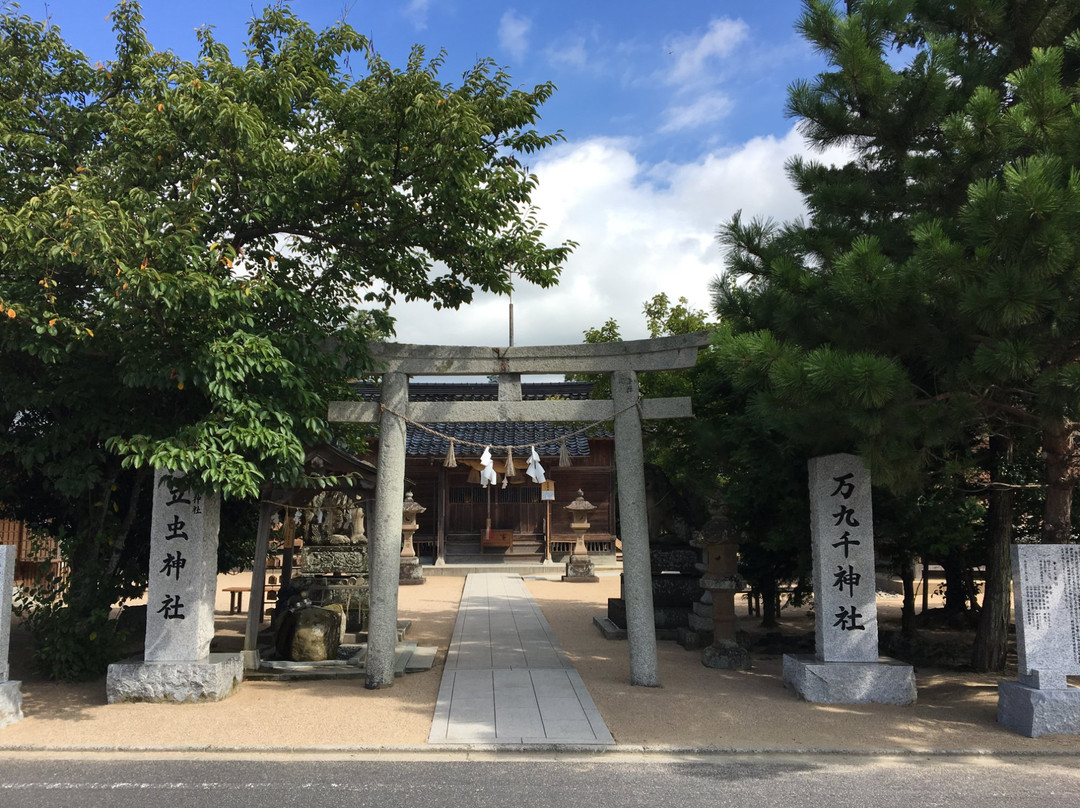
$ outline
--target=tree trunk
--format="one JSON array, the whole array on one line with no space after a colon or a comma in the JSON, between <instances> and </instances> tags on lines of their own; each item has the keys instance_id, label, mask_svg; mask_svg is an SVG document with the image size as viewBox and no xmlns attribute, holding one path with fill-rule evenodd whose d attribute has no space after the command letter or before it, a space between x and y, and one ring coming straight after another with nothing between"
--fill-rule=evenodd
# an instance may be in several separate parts
<instances>
[{"instance_id":1,"label":"tree trunk","mask_svg":"<svg viewBox=\"0 0 1080 808\"><path fill-rule=\"evenodd\" d=\"M763 581L761 595L762 627L771 629L776 628L778 624L777 597L777 581L773 578L769 578Z\"/></svg>"},{"instance_id":2,"label":"tree trunk","mask_svg":"<svg viewBox=\"0 0 1080 808\"><path fill-rule=\"evenodd\" d=\"M991 487L988 499L987 525L988 541L984 596L972 654L972 666L978 672L1001 671L1005 668L1010 612L1011 566L1010 548L1012 537L1014 509L1014 494L1012 490ZM990 438L990 468L991 484L1002 481L1002 467L1012 459L1012 441L1008 437L996 435Z\"/></svg>"},{"instance_id":3,"label":"tree trunk","mask_svg":"<svg viewBox=\"0 0 1080 808\"><path fill-rule=\"evenodd\" d=\"M917 635L915 605L915 587L914 583L915 571L913 559L908 557L901 562L900 572L903 588L903 601L901 617L901 635L907 639L913 638Z\"/></svg>"},{"instance_id":4,"label":"tree trunk","mask_svg":"<svg viewBox=\"0 0 1080 808\"><path fill-rule=\"evenodd\" d=\"M1073 492L1077 479L1077 462L1075 446L1076 424L1063 418L1043 429L1043 450L1046 466L1046 495L1044 517L1042 527L1042 542L1048 544L1060 544L1069 543L1071 539L1071 509Z\"/></svg>"},{"instance_id":5,"label":"tree trunk","mask_svg":"<svg viewBox=\"0 0 1080 808\"><path fill-rule=\"evenodd\" d=\"M947 553L942 562L945 580L944 603L944 612L947 624L958 627L963 625L968 602L965 572L965 560L962 552L954 548Z\"/></svg>"}]
</instances>

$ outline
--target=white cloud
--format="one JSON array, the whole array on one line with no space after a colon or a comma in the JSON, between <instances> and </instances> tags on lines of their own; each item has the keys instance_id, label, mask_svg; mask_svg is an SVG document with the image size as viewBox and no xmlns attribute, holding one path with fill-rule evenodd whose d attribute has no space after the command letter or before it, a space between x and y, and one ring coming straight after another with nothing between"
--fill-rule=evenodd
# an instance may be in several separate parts
<instances>
[{"instance_id":1,"label":"white cloud","mask_svg":"<svg viewBox=\"0 0 1080 808\"><path fill-rule=\"evenodd\" d=\"M661 132L672 132L696 128L716 121L726 116L734 106L730 98L719 92L708 92L696 96L690 103L671 105L664 113L666 121L660 129Z\"/></svg>"},{"instance_id":2,"label":"white cloud","mask_svg":"<svg viewBox=\"0 0 1080 808\"><path fill-rule=\"evenodd\" d=\"M554 44L547 48L545 52L549 63L555 67L567 67L577 69L584 69L588 62L588 55L586 50L585 39L581 37L574 37Z\"/></svg>"},{"instance_id":3,"label":"white cloud","mask_svg":"<svg viewBox=\"0 0 1080 808\"><path fill-rule=\"evenodd\" d=\"M665 84L674 87L674 94L662 115L661 133L671 133L696 129L715 122L728 115L735 105L729 93L720 89L730 74L729 58L748 40L749 28L743 20L713 19L704 33L669 38L666 45L670 64L661 77ZM748 77L744 74L738 79L744 81Z\"/></svg>"},{"instance_id":4,"label":"white cloud","mask_svg":"<svg viewBox=\"0 0 1080 808\"><path fill-rule=\"evenodd\" d=\"M528 36L532 23L530 19L520 16L515 10L508 10L503 15L500 21L498 31L499 46L516 60L523 59L529 47Z\"/></svg>"},{"instance_id":5,"label":"white cloud","mask_svg":"<svg viewBox=\"0 0 1080 808\"><path fill-rule=\"evenodd\" d=\"M546 290L522 284L515 294L515 343L521 345L580 343L583 331L615 317L626 339L647 337L642 310L643 302L664 291L672 300L684 295L694 307L709 310L708 283L723 270L723 256L714 238L718 227L741 208L746 216L789 220L804 214L802 201L783 171L789 156L809 153L794 128L783 138L759 137L732 149L713 152L688 163L643 164L634 156L632 142L606 139L563 144L548 151L534 167L541 183L533 198L547 227L549 244L571 239L580 243L565 268L560 286ZM508 300L480 293L473 304L458 312L436 312L427 304L416 302L395 307L399 342L500 346L507 344ZM841 152L813 156L828 163L847 159Z\"/></svg>"},{"instance_id":6,"label":"white cloud","mask_svg":"<svg viewBox=\"0 0 1080 808\"><path fill-rule=\"evenodd\" d=\"M409 0L402 12L410 21L416 29L421 30L426 29L428 13L432 0Z\"/></svg>"},{"instance_id":7,"label":"white cloud","mask_svg":"<svg viewBox=\"0 0 1080 808\"><path fill-rule=\"evenodd\" d=\"M679 84L707 79L709 71L713 68L716 61L730 55L736 47L747 39L749 28L743 20L721 19L713 19L704 34L675 37L669 40L667 47L669 54L674 61L668 72L667 78L670 83Z\"/></svg>"}]
</instances>

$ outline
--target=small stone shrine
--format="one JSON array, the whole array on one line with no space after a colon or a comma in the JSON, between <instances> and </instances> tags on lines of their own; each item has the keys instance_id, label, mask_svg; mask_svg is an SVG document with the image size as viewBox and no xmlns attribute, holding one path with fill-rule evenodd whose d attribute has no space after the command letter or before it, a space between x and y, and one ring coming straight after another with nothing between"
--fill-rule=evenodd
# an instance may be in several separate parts
<instances>
[{"instance_id":1,"label":"small stone shrine","mask_svg":"<svg viewBox=\"0 0 1080 808\"><path fill-rule=\"evenodd\" d=\"M21 682L9 679L9 658L12 611L14 570L16 559L16 547L9 545L0 546L0 728L13 724L23 718L22 703Z\"/></svg>"},{"instance_id":2,"label":"small stone shrine","mask_svg":"<svg viewBox=\"0 0 1080 808\"><path fill-rule=\"evenodd\" d=\"M809 470L816 655L783 655L783 682L805 700L819 703L877 703L905 705L916 701L916 684L912 667L890 659L879 657L875 575L875 562L870 475L859 457L845 453L810 459Z\"/></svg>"},{"instance_id":3,"label":"small stone shrine","mask_svg":"<svg viewBox=\"0 0 1080 808\"><path fill-rule=\"evenodd\" d=\"M700 550L690 545L671 542L671 534L663 534L657 543L650 544L651 580L654 631L658 640L682 642L687 648L686 634L706 592L701 587ZM607 618L619 629L627 627L625 581L624 576L621 580L620 597L608 599Z\"/></svg>"},{"instance_id":4,"label":"small stone shrine","mask_svg":"<svg viewBox=\"0 0 1080 808\"><path fill-rule=\"evenodd\" d=\"M299 573L290 575L288 593L300 593L316 607L340 606L344 615L344 631L361 632L366 626L368 598L368 541L365 533L364 512L361 495L340 491L327 491L314 496L304 508L296 511L302 514L303 547L300 552ZM295 609L295 604L279 603L279 610Z\"/></svg>"},{"instance_id":5,"label":"small stone shrine","mask_svg":"<svg viewBox=\"0 0 1080 808\"><path fill-rule=\"evenodd\" d=\"M574 531L576 536L575 545L567 562L562 580L570 582L598 582L599 578L595 575L595 564L589 557L584 535L590 526L588 519L589 513L597 507L584 499L583 491L579 489L575 500L564 508L572 513L571 527Z\"/></svg>"},{"instance_id":6,"label":"small stone shrine","mask_svg":"<svg viewBox=\"0 0 1080 808\"><path fill-rule=\"evenodd\" d=\"M218 701L232 694L244 678L241 654L210 654L209 649L214 632L219 514L219 497L202 497L184 488L181 475L160 469L155 472L151 531L147 619L143 659L109 665L106 687L109 703L138 701L161 702Z\"/></svg>"},{"instance_id":7,"label":"small stone shrine","mask_svg":"<svg viewBox=\"0 0 1080 808\"><path fill-rule=\"evenodd\" d=\"M1018 681L999 681L998 721L1015 732L1030 737L1052 734L1080 734L1080 688L1069 687L1066 676L1080 674L1080 545L1014 545L1011 550L1018 661Z\"/></svg>"},{"instance_id":8,"label":"small stone shrine","mask_svg":"<svg viewBox=\"0 0 1080 808\"><path fill-rule=\"evenodd\" d=\"M695 626L711 632L711 606L702 602L702 598L710 599L712 595L701 588L701 549L693 545L693 530L687 516L693 506L681 497L664 474L656 466L645 465L650 569L650 585L653 608L653 629L657 639L679 642L689 649L701 647L712 640L696 636ZM625 587L621 585L619 598L608 598L607 619L617 627L623 629L627 627ZM702 614L708 606L708 615ZM621 582L625 585L625 574Z\"/></svg>"}]
</instances>

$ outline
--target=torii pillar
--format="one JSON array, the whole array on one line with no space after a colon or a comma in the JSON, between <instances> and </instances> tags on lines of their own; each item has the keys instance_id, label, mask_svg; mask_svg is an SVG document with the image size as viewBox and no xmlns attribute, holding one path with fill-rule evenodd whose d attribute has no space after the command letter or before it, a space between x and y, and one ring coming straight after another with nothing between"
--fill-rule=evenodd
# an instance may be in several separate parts
<instances>
[{"instance_id":1,"label":"torii pillar","mask_svg":"<svg viewBox=\"0 0 1080 808\"><path fill-rule=\"evenodd\" d=\"M499 348L372 343L368 350L383 379L381 402L330 402L329 422L378 423L380 429L375 513L370 532L370 602L366 679L367 688L391 687L394 682L400 542L400 504L404 496L405 418L418 423L489 422L614 422L620 529L624 559L624 589L632 686L659 686L642 445L641 419L691 417L690 398L640 399L637 373L693 368L698 350L708 344L709 332L636 341L573 345ZM568 374L611 374L613 400L577 401L520 401L512 392L496 401L416 402L408 401L408 375L498 375L501 386L520 374Z\"/></svg>"}]
</instances>

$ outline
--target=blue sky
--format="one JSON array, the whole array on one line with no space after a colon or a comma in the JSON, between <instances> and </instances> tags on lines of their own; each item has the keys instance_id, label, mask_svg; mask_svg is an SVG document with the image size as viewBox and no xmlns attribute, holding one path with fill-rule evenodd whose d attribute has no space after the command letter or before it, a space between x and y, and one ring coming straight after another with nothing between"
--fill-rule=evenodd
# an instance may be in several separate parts
<instances>
[{"instance_id":1,"label":"blue sky","mask_svg":"<svg viewBox=\"0 0 1080 808\"><path fill-rule=\"evenodd\" d=\"M807 150L784 111L787 85L820 72L824 63L793 30L802 4L796 0L681 0L665 3L636 0L553 0L535 5L469 0L412 0L394 3L365 0L293 0L293 11L319 29L343 19L371 39L376 49L394 65L403 65L413 43L422 44L429 53L448 52L443 78L452 80L479 58L491 57L524 87L551 80L559 89L542 111L541 129L562 130L567 141L529 161L541 182L535 197L552 242L571 239L580 244L555 291L523 287L514 293L516 344L580 342L582 331L615 317L627 339L645 336L641 305L659 291L707 309L707 285L724 267L714 232L737 210L783 220L799 215L803 208L783 173L784 160ZM208 24L239 60L248 19L262 0L144 0L147 33L153 45L192 59L196 53L195 29ZM483 295L462 312L435 312L420 302L395 307L401 342L506 345L506 300ZM21 13L59 25L68 41L95 61L111 58L114 38L107 16L115 4L109 0L22 0Z\"/></svg>"}]
</instances>

